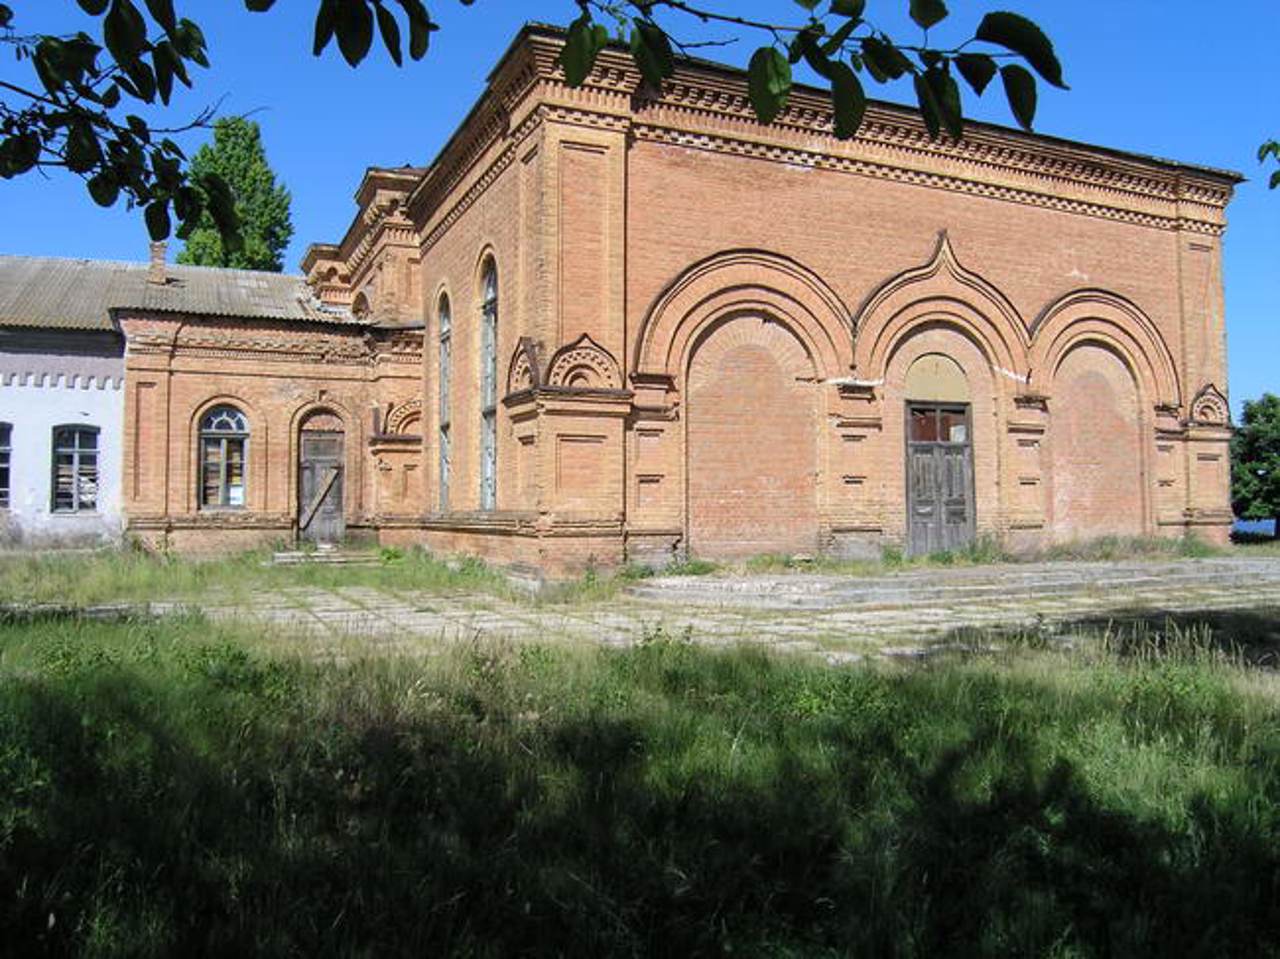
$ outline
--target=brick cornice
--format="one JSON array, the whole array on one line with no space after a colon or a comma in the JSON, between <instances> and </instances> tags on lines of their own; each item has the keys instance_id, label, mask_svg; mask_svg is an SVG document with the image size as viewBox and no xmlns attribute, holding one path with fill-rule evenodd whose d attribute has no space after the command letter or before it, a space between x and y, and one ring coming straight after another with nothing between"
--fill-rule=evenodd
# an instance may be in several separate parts
<instances>
[{"instance_id":1,"label":"brick cornice","mask_svg":"<svg viewBox=\"0 0 1280 959\"><path fill-rule=\"evenodd\" d=\"M626 52L611 48L601 54L596 69L581 88L569 88L556 61L561 41L555 34L528 37L529 57L540 79L527 87L568 122L605 126L629 125L637 139L877 177L1157 227L1217 235L1225 226L1224 208L1232 196L1235 175L970 121L961 140L932 140L916 111L884 102L871 102L858 137L847 142L833 137L829 94L812 88L797 88L775 122L765 127L756 120L747 95L745 73L729 67L692 61L681 64L659 92L644 87Z\"/></svg>"}]
</instances>

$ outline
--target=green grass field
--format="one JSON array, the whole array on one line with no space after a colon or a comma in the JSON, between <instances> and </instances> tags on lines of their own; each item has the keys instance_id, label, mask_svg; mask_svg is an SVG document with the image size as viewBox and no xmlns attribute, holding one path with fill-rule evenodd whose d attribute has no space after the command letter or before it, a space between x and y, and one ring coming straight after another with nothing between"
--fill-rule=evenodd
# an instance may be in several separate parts
<instances>
[{"instance_id":1,"label":"green grass field","mask_svg":"<svg viewBox=\"0 0 1280 959\"><path fill-rule=\"evenodd\" d=\"M909 559L890 549L877 561L798 560L774 555L760 555L727 570L704 560L688 560L655 571L631 566L612 571L591 571L575 580L554 584L531 597L497 570L475 559L445 559L420 550L382 550L380 563L368 567L315 564L272 566L266 550L201 561L128 550L76 554L0 554L0 603L47 603L77 606L106 603L197 598L214 591L227 598L289 586L365 586L433 592L462 590L533 603L595 602L609 600L631 581L658 573L669 575L702 575L723 571L745 574L803 572L858 576L882 575L903 569L933 566L978 565L1034 559L1089 560L1195 558L1222 553L1195 539L1112 538L1057 547L1041 556L1018 558L1005 553L987 540L965 550ZM1232 547L1237 555L1276 555L1280 543L1262 542Z\"/></svg>"},{"instance_id":2,"label":"green grass field","mask_svg":"<svg viewBox=\"0 0 1280 959\"><path fill-rule=\"evenodd\" d=\"M337 666L281 655L260 634L191 617L105 624L55 616L0 625L0 955L531 956L1251 956L1280 954L1280 713L1275 674L1243 665L1227 633L1195 627L1105 629L1069 652L1047 648L1038 636L1002 637L1003 653L943 658L922 666L835 669L749 651L712 652L658 635L628 652L476 643L417 659L359 659Z\"/></svg>"}]
</instances>

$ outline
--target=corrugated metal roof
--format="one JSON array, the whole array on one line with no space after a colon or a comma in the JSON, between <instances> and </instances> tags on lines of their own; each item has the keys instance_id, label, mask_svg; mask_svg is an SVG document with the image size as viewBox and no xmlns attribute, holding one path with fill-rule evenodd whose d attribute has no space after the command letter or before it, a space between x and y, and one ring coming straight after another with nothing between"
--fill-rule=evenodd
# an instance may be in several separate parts
<instances>
[{"instance_id":1,"label":"corrugated metal roof","mask_svg":"<svg viewBox=\"0 0 1280 959\"><path fill-rule=\"evenodd\" d=\"M112 330L111 309L128 309L233 317L331 323L355 322L347 311L324 306L316 299L301 276L252 271L167 264L165 284L148 283L148 263L14 256L0 256L0 325L92 330Z\"/></svg>"}]
</instances>

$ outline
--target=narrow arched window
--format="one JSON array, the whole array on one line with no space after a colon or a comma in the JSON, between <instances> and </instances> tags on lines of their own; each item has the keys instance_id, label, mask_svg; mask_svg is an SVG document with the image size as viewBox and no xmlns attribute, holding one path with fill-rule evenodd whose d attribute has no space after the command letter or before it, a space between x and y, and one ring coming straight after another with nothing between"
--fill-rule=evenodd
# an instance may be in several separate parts
<instances>
[{"instance_id":1,"label":"narrow arched window","mask_svg":"<svg viewBox=\"0 0 1280 959\"><path fill-rule=\"evenodd\" d=\"M10 460L11 454L11 434L12 426L8 423L0 423L0 509L6 509L10 508L11 486Z\"/></svg>"},{"instance_id":2,"label":"narrow arched window","mask_svg":"<svg viewBox=\"0 0 1280 959\"><path fill-rule=\"evenodd\" d=\"M66 425L53 428L53 482L52 511L61 513L76 512L91 512L97 510L99 477L99 429L93 426L77 425Z\"/></svg>"},{"instance_id":3,"label":"narrow arched window","mask_svg":"<svg viewBox=\"0 0 1280 959\"><path fill-rule=\"evenodd\" d=\"M496 459L497 431L496 426L497 370L498 285L495 265L491 259L485 264L482 282L481 355L481 414L480 509L491 510L496 507Z\"/></svg>"},{"instance_id":4,"label":"narrow arched window","mask_svg":"<svg viewBox=\"0 0 1280 959\"><path fill-rule=\"evenodd\" d=\"M451 382L451 316L448 295L441 295L438 306L439 353L438 361L439 371L438 375L439 389L438 401L439 419L438 467L439 473L439 510L447 513L449 506L449 493L451 470L451 409L450 404Z\"/></svg>"},{"instance_id":5,"label":"narrow arched window","mask_svg":"<svg viewBox=\"0 0 1280 959\"><path fill-rule=\"evenodd\" d=\"M246 477L249 430L246 418L239 409L228 405L213 407L202 419L200 425L200 506L210 508L243 508L246 501Z\"/></svg>"}]
</instances>

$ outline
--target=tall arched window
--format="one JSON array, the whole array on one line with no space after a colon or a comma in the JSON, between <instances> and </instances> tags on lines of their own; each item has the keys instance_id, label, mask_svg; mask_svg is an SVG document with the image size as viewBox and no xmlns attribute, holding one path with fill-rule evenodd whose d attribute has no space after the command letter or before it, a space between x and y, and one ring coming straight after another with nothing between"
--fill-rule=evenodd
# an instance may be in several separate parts
<instances>
[{"instance_id":1,"label":"tall arched window","mask_svg":"<svg viewBox=\"0 0 1280 959\"><path fill-rule=\"evenodd\" d=\"M243 413L233 406L221 405L210 410L200 422L200 475L199 506L210 508L242 508L246 501L247 448L249 436L248 423Z\"/></svg>"},{"instance_id":2,"label":"tall arched window","mask_svg":"<svg viewBox=\"0 0 1280 959\"><path fill-rule=\"evenodd\" d=\"M493 260L485 263L482 282L483 293L481 331L481 420L480 509L491 510L496 507L496 455L497 437L496 422L498 292L496 270Z\"/></svg>"},{"instance_id":3,"label":"tall arched window","mask_svg":"<svg viewBox=\"0 0 1280 959\"><path fill-rule=\"evenodd\" d=\"M451 414L450 402L451 382L451 315L448 297L442 294L438 303L439 345L438 371L439 392L438 399L439 421L438 467L439 471L439 510L446 513L449 508L449 493L451 470L451 438L450 434Z\"/></svg>"}]
</instances>

